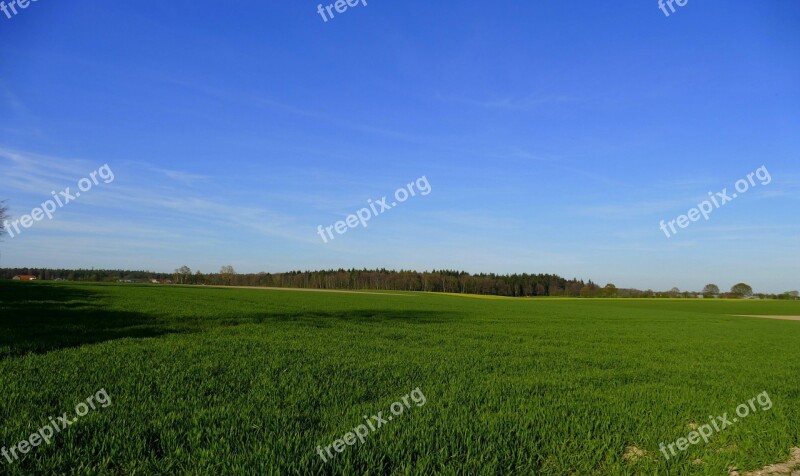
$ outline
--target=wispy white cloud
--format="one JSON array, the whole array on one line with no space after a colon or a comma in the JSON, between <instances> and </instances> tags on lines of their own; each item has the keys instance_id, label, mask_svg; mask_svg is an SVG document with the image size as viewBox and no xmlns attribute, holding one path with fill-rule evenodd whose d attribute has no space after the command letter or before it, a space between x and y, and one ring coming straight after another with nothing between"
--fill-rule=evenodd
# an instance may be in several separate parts
<instances>
[{"instance_id":1,"label":"wispy white cloud","mask_svg":"<svg viewBox=\"0 0 800 476\"><path fill-rule=\"evenodd\" d=\"M143 162L138 162L126 161L126 163L161 174L170 179L175 180L188 185L191 185L197 182L208 180L210 177L185 171L174 170L162 168Z\"/></svg>"},{"instance_id":2,"label":"wispy white cloud","mask_svg":"<svg viewBox=\"0 0 800 476\"><path fill-rule=\"evenodd\" d=\"M233 92L205 85L201 85L187 80L175 78L158 78L162 82L172 84L224 100L252 107L268 108L298 117L302 117L329 124L346 129L369 134L385 138L401 140L409 142L430 144L431 138L373 124L360 123L322 112L281 102L259 94L244 92Z\"/></svg>"},{"instance_id":3,"label":"wispy white cloud","mask_svg":"<svg viewBox=\"0 0 800 476\"><path fill-rule=\"evenodd\" d=\"M467 210L437 210L435 211L422 211L416 215L420 218L426 218L431 220L438 224L450 225L467 230L481 229L508 230L512 230L522 225L522 221L518 219L503 217L499 217L496 213Z\"/></svg>"},{"instance_id":4,"label":"wispy white cloud","mask_svg":"<svg viewBox=\"0 0 800 476\"><path fill-rule=\"evenodd\" d=\"M127 162L121 168L109 163L116 180L84 194L69 208L58 209L56 220L79 219L75 225L37 225L37 229L44 232L63 232L85 237L102 236L119 238L111 230L141 237L140 243L165 243L165 239L187 234L182 228L189 226L196 232L209 236L242 235L279 237L301 242L314 242L313 235L307 232L308 224L299 222L296 216L266 206L244 205L231 201L223 185L210 183L198 190L187 186L175 187L175 179L184 184L205 180L204 176L187 172L163 169L146 164ZM5 161L3 174L0 178L0 186L10 194L12 211L23 214L50 198L50 190L60 191L68 186L75 188L76 181L103 165L103 161L63 158L11 150L0 147L0 161ZM82 216L81 210L88 206L98 209L92 215ZM151 229L151 233L143 235L136 230ZM153 177L154 170L163 176L160 180ZM99 232L98 227L106 229L105 233Z\"/></svg>"},{"instance_id":5,"label":"wispy white cloud","mask_svg":"<svg viewBox=\"0 0 800 476\"><path fill-rule=\"evenodd\" d=\"M476 99L463 97L438 95L436 99L442 102L454 103L483 108L507 111L529 111L543 108L548 105L579 102L579 99L571 96L554 94L548 95L531 95L522 96L511 96L507 95Z\"/></svg>"},{"instance_id":6,"label":"wispy white cloud","mask_svg":"<svg viewBox=\"0 0 800 476\"><path fill-rule=\"evenodd\" d=\"M572 210L579 215L586 215L606 219L620 219L647 216L659 213L671 213L684 207L687 202L683 200L655 200L651 201L633 201L623 204L602 204L576 208Z\"/></svg>"},{"instance_id":7,"label":"wispy white cloud","mask_svg":"<svg viewBox=\"0 0 800 476\"><path fill-rule=\"evenodd\" d=\"M6 189L19 192L42 195L48 195L51 190L60 190L64 187L74 184L77 180L95 170L102 164L92 164L88 161L76 159L59 158L46 155L16 151L8 148L0 147L0 164L3 168L3 174L0 183Z\"/></svg>"},{"instance_id":8,"label":"wispy white cloud","mask_svg":"<svg viewBox=\"0 0 800 476\"><path fill-rule=\"evenodd\" d=\"M9 107L12 111L20 115L28 115L29 113L28 109L22 101L6 86L0 80L0 91L2 95L4 101Z\"/></svg>"}]
</instances>

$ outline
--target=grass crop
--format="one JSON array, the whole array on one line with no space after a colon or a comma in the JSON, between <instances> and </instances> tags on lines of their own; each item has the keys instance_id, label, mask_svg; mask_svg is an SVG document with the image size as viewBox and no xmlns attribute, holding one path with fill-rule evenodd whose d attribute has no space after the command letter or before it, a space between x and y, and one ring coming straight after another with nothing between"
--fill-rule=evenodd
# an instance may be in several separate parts
<instances>
[{"instance_id":1,"label":"grass crop","mask_svg":"<svg viewBox=\"0 0 800 476\"><path fill-rule=\"evenodd\" d=\"M104 387L114 404L90 414L12 464L0 458L0 474L281 474L726 474L730 466L749 471L787 458L791 447L800 444L800 322L737 317L732 314L800 315L799 302L705 300L479 299L424 293L330 293L168 286L1 282L0 291L0 446L9 447ZM657 447L688 435L690 425L727 412L766 389L774 407L754 414L666 462ZM388 414L390 404L419 386L427 400L324 464L315 451L316 445L327 445L363 421L363 415ZM632 446L641 450L636 457L624 457Z\"/></svg>"}]
</instances>

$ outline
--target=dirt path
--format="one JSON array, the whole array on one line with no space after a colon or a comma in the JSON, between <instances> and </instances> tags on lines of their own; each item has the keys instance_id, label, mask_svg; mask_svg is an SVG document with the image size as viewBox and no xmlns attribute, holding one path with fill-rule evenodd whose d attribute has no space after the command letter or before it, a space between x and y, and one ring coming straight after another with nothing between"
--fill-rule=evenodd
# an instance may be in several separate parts
<instances>
[{"instance_id":1,"label":"dirt path","mask_svg":"<svg viewBox=\"0 0 800 476\"><path fill-rule=\"evenodd\" d=\"M787 320L800 321L800 316L791 316L769 315L734 315L740 317L752 317L757 318L774 319Z\"/></svg>"},{"instance_id":2,"label":"dirt path","mask_svg":"<svg viewBox=\"0 0 800 476\"><path fill-rule=\"evenodd\" d=\"M789 458L786 462L773 464L756 471L746 473L742 475L738 472L736 468L731 468L729 472L729 476L800 476L800 447L796 448L793 448Z\"/></svg>"}]
</instances>

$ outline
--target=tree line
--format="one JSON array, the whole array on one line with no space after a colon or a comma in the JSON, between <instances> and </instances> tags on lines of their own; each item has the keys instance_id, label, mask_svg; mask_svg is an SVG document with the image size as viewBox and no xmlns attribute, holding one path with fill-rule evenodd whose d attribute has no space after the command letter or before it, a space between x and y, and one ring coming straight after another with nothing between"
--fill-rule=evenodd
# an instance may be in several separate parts
<instances>
[{"instance_id":1,"label":"tree line","mask_svg":"<svg viewBox=\"0 0 800 476\"><path fill-rule=\"evenodd\" d=\"M39 280L51 280L60 279L72 281L113 282L150 282L154 280L176 284L250 286L320 289L420 291L515 296L581 296L581 290L588 286L595 287L594 283L575 279L568 280L559 276L550 274L519 274L507 275L485 274L472 274L461 271L439 270L425 272L379 269L347 269L312 271L295 271L280 273L261 273L239 274L230 266L223 266L218 273L193 272L190 268L184 266L170 273L124 270L0 268L0 278L9 279L16 275L24 274L36 276Z\"/></svg>"},{"instance_id":2,"label":"tree line","mask_svg":"<svg viewBox=\"0 0 800 476\"><path fill-rule=\"evenodd\" d=\"M741 298L754 297L776 299L798 299L798 291L779 294L755 294L749 285L742 283L735 284L729 293L722 293L715 284L706 285L701 292L681 291L677 288L666 291L641 290L630 288L618 288L611 283L601 287L590 280L568 279L552 274L471 274L463 271L439 270L421 272L409 270L365 269L345 269L314 271L295 271L280 273L261 273L239 274L231 265L222 267L218 273L193 272L188 266L183 266L170 273L124 270L0 268L0 278L8 279L21 274L33 275L42 280L59 280L101 282L149 283L155 280L163 284L211 285L319 289L405 291L437 292L491 295L515 297L557 296L595 298L669 298L728 297Z\"/></svg>"}]
</instances>

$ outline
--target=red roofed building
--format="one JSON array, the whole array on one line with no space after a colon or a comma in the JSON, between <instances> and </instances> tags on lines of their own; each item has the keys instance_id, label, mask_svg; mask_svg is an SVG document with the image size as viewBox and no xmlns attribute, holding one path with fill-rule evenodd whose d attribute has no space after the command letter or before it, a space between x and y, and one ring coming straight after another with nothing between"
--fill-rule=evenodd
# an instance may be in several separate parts
<instances>
[{"instance_id":1,"label":"red roofed building","mask_svg":"<svg viewBox=\"0 0 800 476\"><path fill-rule=\"evenodd\" d=\"M37 277L32 275L17 275L12 278L14 280L30 281L37 280Z\"/></svg>"}]
</instances>

